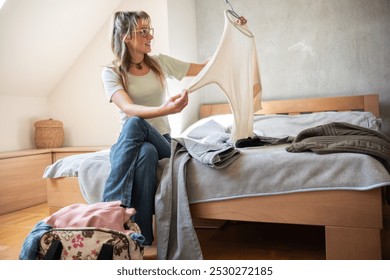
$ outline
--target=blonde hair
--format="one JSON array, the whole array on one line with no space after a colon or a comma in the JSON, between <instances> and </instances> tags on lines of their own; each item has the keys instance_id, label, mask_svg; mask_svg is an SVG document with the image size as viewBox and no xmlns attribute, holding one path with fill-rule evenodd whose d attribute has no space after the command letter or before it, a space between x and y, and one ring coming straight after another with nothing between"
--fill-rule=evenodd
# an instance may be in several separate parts
<instances>
[{"instance_id":1,"label":"blonde hair","mask_svg":"<svg viewBox=\"0 0 390 280\"><path fill-rule=\"evenodd\" d=\"M141 20L142 24L151 24L151 17L145 11L119 11L114 14L112 23L111 44L111 48L115 58L113 61L113 65L114 71L120 75L122 79L122 83L126 92L128 88L126 74L129 70L131 63L131 57L124 40L128 36L132 36L132 35L138 26L138 21ZM144 54L144 62L158 77L163 89L165 86L165 78L159 64L151 57L148 54Z\"/></svg>"}]
</instances>

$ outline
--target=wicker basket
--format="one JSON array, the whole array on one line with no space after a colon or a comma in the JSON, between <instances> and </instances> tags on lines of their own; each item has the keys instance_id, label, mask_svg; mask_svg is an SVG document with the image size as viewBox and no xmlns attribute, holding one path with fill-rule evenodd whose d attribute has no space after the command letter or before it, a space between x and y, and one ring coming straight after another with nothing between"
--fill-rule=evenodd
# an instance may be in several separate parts
<instances>
[{"instance_id":1,"label":"wicker basket","mask_svg":"<svg viewBox=\"0 0 390 280\"><path fill-rule=\"evenodd\" d=\"M35 129L35 133L34 140L36 148L40 149L43 148L57 148L62 146L64 141L64 131L62 122L57 120L50 119L38 121L34 123Z\"/></svg>"}]
</instances>

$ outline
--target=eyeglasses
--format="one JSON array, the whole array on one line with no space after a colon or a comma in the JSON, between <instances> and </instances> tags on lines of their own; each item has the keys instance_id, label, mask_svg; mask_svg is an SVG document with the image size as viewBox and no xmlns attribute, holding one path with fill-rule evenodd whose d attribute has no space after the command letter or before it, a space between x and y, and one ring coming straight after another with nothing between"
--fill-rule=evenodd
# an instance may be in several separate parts
<instances>
[{"instance_id":1,"label":"eyeglasses","mask_svg":"<svg viewBox=\"0 0 390 280\"><path fill-rule=\"evenodd\" d=\"M154 32L154 28L141 28L143 29L132 31L135 33L139 33L141 36L146 38L149 35L153 36Z\"/></svg>"}]
</instances>

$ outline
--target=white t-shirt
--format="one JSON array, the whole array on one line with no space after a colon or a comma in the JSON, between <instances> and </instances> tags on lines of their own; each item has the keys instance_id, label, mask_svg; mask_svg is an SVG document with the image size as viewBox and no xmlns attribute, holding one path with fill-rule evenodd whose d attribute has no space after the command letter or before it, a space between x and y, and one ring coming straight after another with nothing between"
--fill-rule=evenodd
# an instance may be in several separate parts
<instances>
[{"instance_id":1,"label":"white t-shirt","mask_svg":"<svg viewBox=\"0 0 390 280\"><path fill-rule=\"evenodd\" d=\"M225 12L225 28L217 50L207 64L202 70L191 82L187 90L191 92L211 83L216 83L224 92L229 102L234 118L231 135L232 142L254 136L253 127L254 107L258 108L260 104L255 104L253 99L257 96L260 101L262 93L261 88L260 71L258 66L258 62L254 36L250 30L238 24L229 12Z\"/></svg>"},{"instance_id":2,"label":"white t-shirt","mask_svg":"<svg viewBox=\"0 0 390 280\"><path fill-rule=\"evenodd\" d=\"M127 75L128 94L135 104L146 106L159 106L165 102L166 98L166 91L162 86L156 74L151 69L146 75L140 76L136 76L129 73ZM184 62L163 54L160 54L156 56L152 56L159 64L166 78L173 78L180 80L185 76L191 63ZM121 78L111 67L104 67L102 74L102 81L108 99L112 103L112 97L114 93L121 89L124 89ZM171 132L167 116L163 116L146 120L159 131L163 135ZM128 117L123 111L119 110L121 125L123 126Z\"/></svg>"}]
</instances>

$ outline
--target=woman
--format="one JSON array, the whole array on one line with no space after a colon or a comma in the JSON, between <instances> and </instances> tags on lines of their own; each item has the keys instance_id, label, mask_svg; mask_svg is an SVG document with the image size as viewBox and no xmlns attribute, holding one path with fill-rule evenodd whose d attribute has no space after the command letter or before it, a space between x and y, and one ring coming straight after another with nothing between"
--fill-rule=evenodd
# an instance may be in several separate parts
<instances>
[{"instance_id":1,"label":"woman","mask_svg":"<svg viewBox=\"0 0 390 280\"><path fill-rule=\"evenodd\" d=\"M156 172L159 159L170 157L170 129L167 116L180 112L188 105L188 93L184 91L165 100L166 94L165 78L174 78L180 80L186 76L196 76L206 64L198 64L183 62L165 55L150 56L152 39L154 30L151 26L151 19L148 14L142 11L137 12L121 11L114 14L113 21L111 47L115 58L112 65L104 68L102 75L103 84L108 97L119 109L121 117L122 129L116 144L112 146L110 151L111 171L106 183L102 200L107 201L121 200L123 207L133 207L138 211L134 218L145 238L144 246L149 246L154 242L153 234L152 219L154 212L154 199L157 186ZM247 21L241 18L241 24Z\"/></svg>"}]
</instances>

